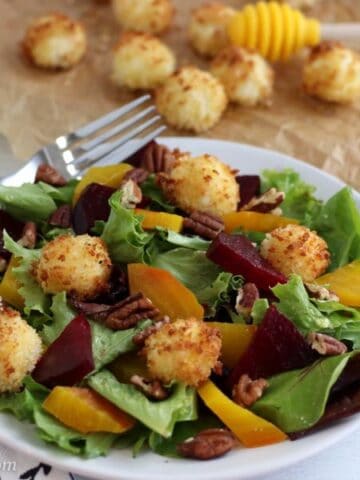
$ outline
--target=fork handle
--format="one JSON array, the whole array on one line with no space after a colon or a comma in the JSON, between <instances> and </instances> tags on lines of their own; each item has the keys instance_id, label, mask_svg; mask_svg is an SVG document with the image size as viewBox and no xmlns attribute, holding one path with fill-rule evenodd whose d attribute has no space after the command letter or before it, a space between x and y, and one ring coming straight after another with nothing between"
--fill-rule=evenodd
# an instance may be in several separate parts
<instances>
[{"instance_id":1,"label":"fork handle","mask_svg":"<svg viewBox=\"0 0 360 480\"><path fill-rule=\"evenodd\" d=\"M321 35L322 39L327 40L336 40L343 41L360 40L360 23L336 23L332 24L323 24L321 27Z\"/></svg>"}]
</instances>

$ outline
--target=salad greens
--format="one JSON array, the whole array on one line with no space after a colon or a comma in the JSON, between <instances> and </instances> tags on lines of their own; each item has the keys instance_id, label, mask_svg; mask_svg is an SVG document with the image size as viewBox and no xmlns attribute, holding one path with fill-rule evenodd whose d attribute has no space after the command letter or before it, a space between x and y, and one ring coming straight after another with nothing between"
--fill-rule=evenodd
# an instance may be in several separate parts
<instances>
[{"instance_id":1,"label":"salad greens","mask_svg":"<svg viewBox=\"0 0 360 480\"><path fill-rule=\"evenodd\" d=\"M176 208L167 201L163 192L156 182L156 178L154 174L150 174L147 178L141 185L141 188L143 195L151 200L150 207L151 210L158 210L173 213L175 212Z\"/></svg>"},{"instance_id":2,"label":"salad greens","mask_svg":"<svg viewBox=\"0 0 360 480\"><path fill-rule=\"evenodd\" d=\"M166 438L171 437L176 422L181 422L194 420L198 417L197 413L196 390L179 383L172 386L172 395L167 399L157 403L149 400L132 385L120 383L109 371L104 370L92 376L88 379L88 383L93 389L123 410L136 418L149 428Z\"/></svg>"},{"instance_id":3,"label":"salad greens","mask_svg":"<svg viewBox=\"0 0 360 480\"><path fill-rule=\"evenodd\" d=\"M286 372L272 377L268 379L269 387L261 398L252 406L252 411L277 425L282 430L287 433L299 431L312 427L323 415L331 388L342 373L351 357L358 355L358 351L326 358L318 361L314 364L300 370Z\"/></svg>"}]
</instances>

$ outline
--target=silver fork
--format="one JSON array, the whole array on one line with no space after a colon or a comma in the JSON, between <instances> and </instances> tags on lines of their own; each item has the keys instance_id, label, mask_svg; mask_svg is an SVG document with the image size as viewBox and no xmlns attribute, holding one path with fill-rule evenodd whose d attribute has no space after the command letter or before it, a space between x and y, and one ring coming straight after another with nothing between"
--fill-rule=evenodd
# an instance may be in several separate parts
<instances>
[{"instance_id":1,"label":"silver fork","mask_svg":"<svg viewBox=\"0 0 360 480\"><path fill-rule=\"evenodd\" d=\"M104 163L118 163L124 160L139 150L167 128L160 123L161 117L155 111L155 107L143 105L151 99L150 95L145 95L133 101L68 134L56 138L54 142L42 148L16 173L0 178L0 184L8 186L19 186L26 182L33 182L39 165L46 164L52 166L67 180L81 176L85 170L100 161ZM140 137L142 133L146 134Z\"/></svg>"}]
</instances>

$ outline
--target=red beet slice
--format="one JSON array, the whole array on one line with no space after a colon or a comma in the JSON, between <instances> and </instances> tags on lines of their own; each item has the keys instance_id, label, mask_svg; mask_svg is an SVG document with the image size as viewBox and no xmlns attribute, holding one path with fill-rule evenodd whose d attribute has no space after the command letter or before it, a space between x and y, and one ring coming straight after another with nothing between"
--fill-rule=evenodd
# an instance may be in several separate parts
<instances>
[{"instance_id":1,"label":"red beet slice","mask_svg":"<svg viewBox=\"0 0 360 480\"><path fill-rule=\"evenodd\" d=\"M257 250L248 238L242 235L232 235L220 233L211 244L207 252L207 257L226 271L244 276L247 282L255 283L259 289L267 290L279 283L286 283L287 279L284 275L277 271L264 259L260 255Z\"/></svg>"},{"instance_id":2,"label":"red beet slice","mask_svg":"<svg viewBox=\"0 0 360 480\"><path fill-rule=\"evenodd\" d=\"M72 386L80 381L89 373L94 369L94 362L92 352L92 340L90 324L86 319L84 315L79 315L73 319L60 335L49 347L40 359L35 368L32 375L35 381L48 387L51 388L57 385Z\"/></svg>"},{"instance_id":3,"label":"red beet slice","mask_svg":"<svg viewBox=\"0 0 360 480\"><path fill-rule=\"evenodd\" d=\"M252 379L261 378L265 378L290 370L302 368L312 363L316 360L317 356L294 325L283 315L279 313L275 306L270 306L263 320L255 334L250 346L240 360L238 364L232 371L230 375L230 382L231 386L237 382L242 374L248 374Z\"/></svg>"},{"instance_id":4,"label":"red beet slice","mask_svg":"<svg viewBox=\"0 0 360 480\"><path fill-rule=\"evenodd\" d=\"M15 241L19 240L22 236L24 227L24 223L14 218L4 210L0 210L0 257L8 260L11 255L4 247L3 240L3 231L5 230L10 236Z\"/></svg>"},{"instance_id":5,"label":"red beet slice","mask_svg":"<svg viewBox=\"0 0 360 480\"><path fill-rule=\"evenodd\" d=\"M81 234L89 233L97 220L101 220L105 221L108 219L110 212L109 199L115 191L115 189L111 187L95 183L92 183L83 191L73 210L73 228L76 234L80 235Z\"/></svg>"},{"instance_id":6,"label":"red beet slice","mask_svg":"<svg viewBox=\"0 0 360 480\"><path fill-rule=\"evenodd\" d=\"M259 195L260 191L260 177L257 175L242 175L236 177L236 180L239 185L240 189L240 201L238 205L239 209L248 203L255 196Z\"/></svg>"}]
</instances>

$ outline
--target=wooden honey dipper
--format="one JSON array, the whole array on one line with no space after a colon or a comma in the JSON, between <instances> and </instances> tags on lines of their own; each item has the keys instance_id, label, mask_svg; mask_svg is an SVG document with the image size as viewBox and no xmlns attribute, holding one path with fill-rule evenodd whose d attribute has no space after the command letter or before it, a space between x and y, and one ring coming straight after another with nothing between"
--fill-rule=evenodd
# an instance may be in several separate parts
<instances>
[{"instance_id":1,"label":"wooden honey dipper","mask_svg":"<svg viewBox=\"0 0 360 480\"><path fill-rule=\"evenodd\" d=\"M339 40L360 39L360 23L321 24L315 19L306 17L298 10L291 8L288 4L272 1L268 3L261 1L256 4L246 6L234 15L228 26L228 34L232 44L256 50L264 57L271 61L285 61L300 49L307 46L315 46L322 40Z\"/></svg>"}]
</instances>

